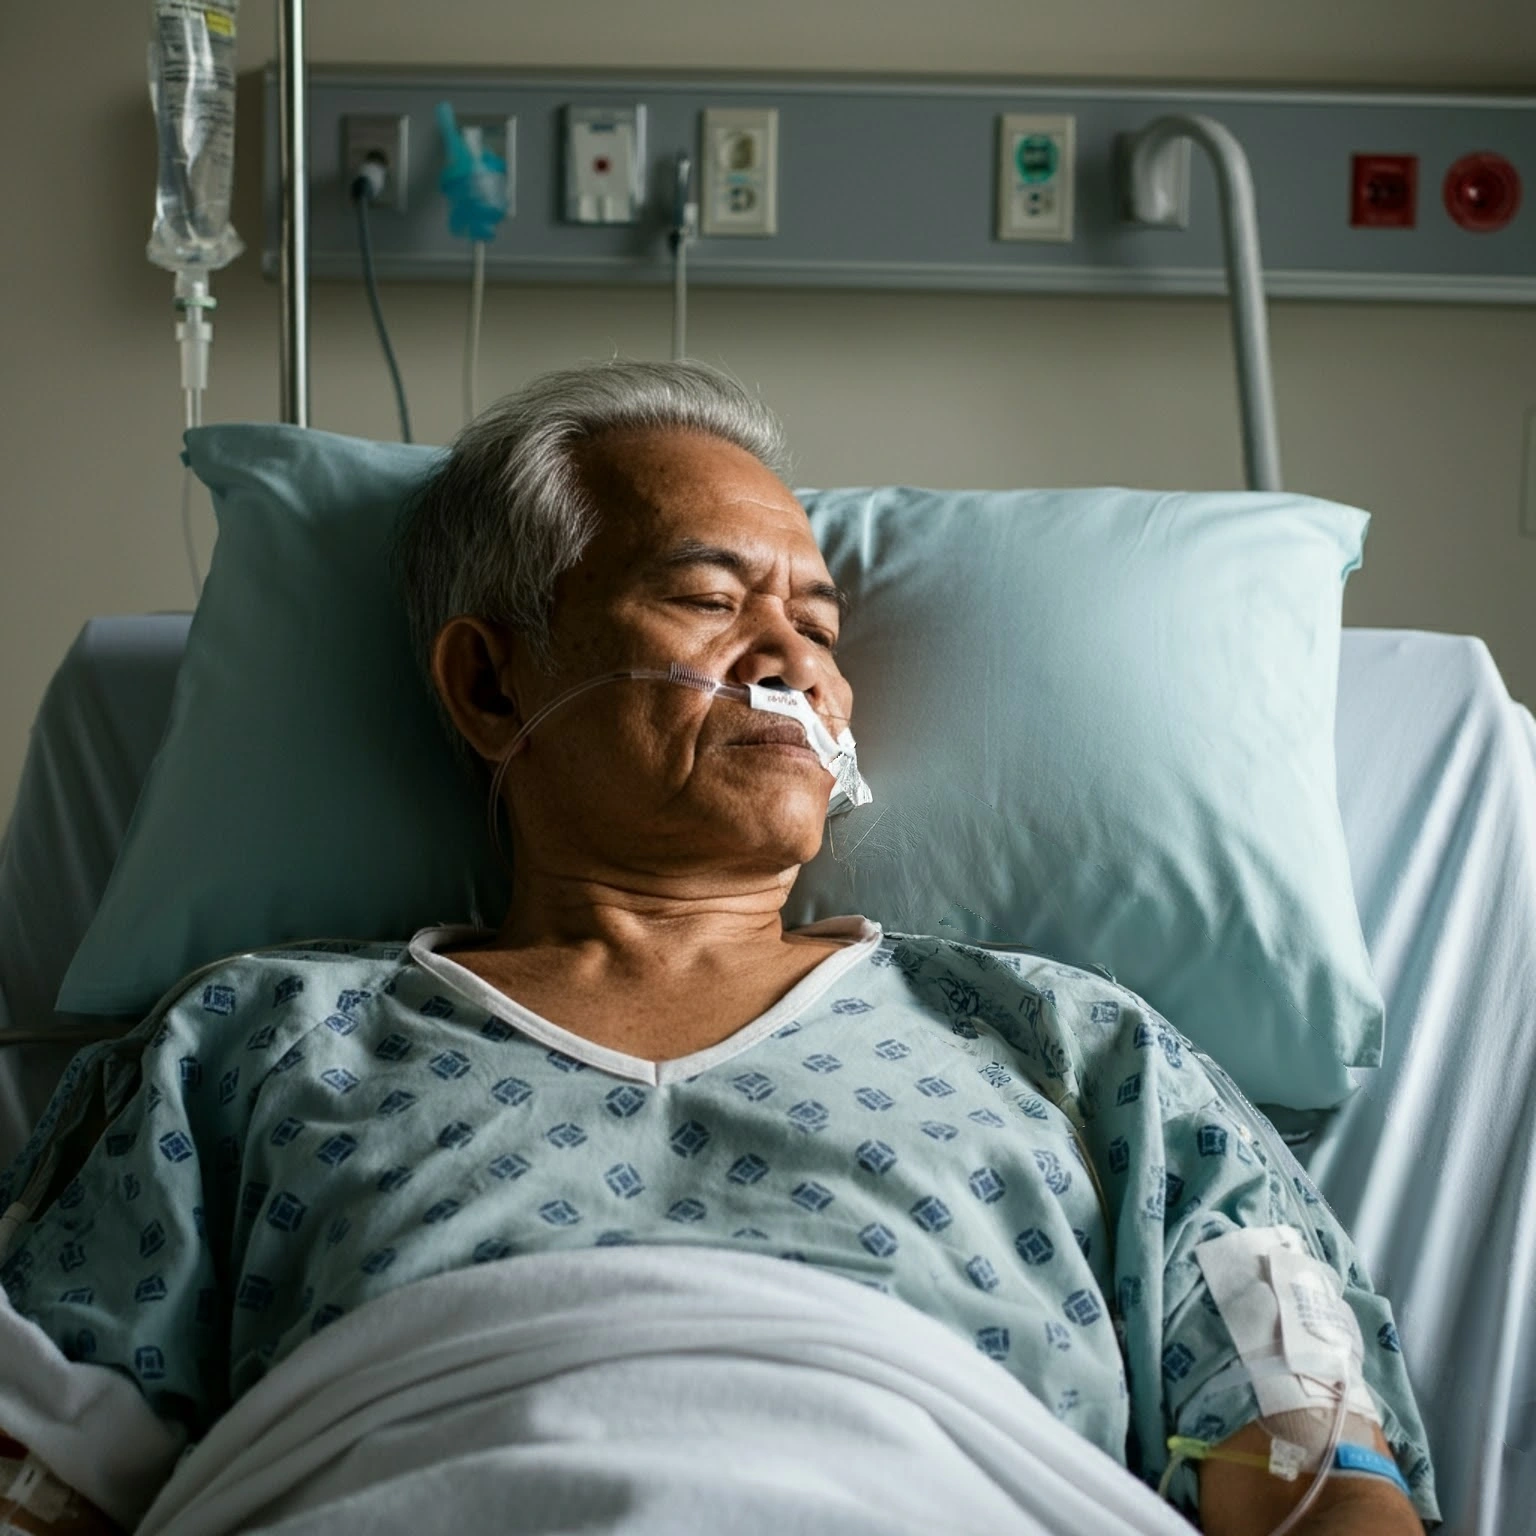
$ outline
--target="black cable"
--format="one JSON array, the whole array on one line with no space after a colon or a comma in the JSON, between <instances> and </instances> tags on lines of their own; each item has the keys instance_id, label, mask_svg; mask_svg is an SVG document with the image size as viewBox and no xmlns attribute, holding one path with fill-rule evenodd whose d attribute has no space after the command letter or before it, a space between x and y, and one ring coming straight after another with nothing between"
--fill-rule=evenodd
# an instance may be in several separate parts
<instances>
[{"instance_id":1,"label":"black cable","mask_svg":"<svg viewBox=\"0 0 1536 1536\"><path fill-rule=\"evenodd\" d=\"M383 316L376 283L368 218L368 205L371 200L371 189L365 179L360 177L351 188L357 219L358 234L366 292L379 339L392 380L399 415L402 441L409 443L413 442L404 386Z\"/></svg>"}]
</instances>

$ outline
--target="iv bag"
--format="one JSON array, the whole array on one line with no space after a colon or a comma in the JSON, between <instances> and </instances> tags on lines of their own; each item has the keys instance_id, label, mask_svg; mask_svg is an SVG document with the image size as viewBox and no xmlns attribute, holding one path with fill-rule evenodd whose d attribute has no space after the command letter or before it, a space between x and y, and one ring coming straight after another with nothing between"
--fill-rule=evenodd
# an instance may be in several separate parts
<instances>
[{"instance_id":1,"label":"iv bag","mask_svg":"<svg viewBox=\"0 0 1536 1536\"><path fill-rule=\"evenodd\" d=\"M154 227L146 251L151 262L172 271L212 272L226 265L245 248L229 219L234 160L236 0L152 0L152 31L148 57L150 95L157 122L158 166Z\"/></svg>"}]
</instances>

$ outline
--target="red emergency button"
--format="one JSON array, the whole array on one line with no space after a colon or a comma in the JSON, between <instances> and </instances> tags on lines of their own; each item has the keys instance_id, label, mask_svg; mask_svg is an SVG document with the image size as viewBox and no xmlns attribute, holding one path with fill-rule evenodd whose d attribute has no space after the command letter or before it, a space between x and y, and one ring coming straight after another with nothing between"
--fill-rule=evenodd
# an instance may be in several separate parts
<instances>
[{"instance_id":1,"label":"red emergency button","mask_svg":"<svg viewBox=\"0 0 1536 1536\"><path fill-rule=\"evenodd\" d=\"M1444 204L1451 218L1461 227L1473 232L1494 232L1507 226L1519 210L1522 192L1520 177L1514 165L1503 156L1490 152L1467 155L1453 164L1446 175L1442 188Z\"/></svg>"}]
</instances>

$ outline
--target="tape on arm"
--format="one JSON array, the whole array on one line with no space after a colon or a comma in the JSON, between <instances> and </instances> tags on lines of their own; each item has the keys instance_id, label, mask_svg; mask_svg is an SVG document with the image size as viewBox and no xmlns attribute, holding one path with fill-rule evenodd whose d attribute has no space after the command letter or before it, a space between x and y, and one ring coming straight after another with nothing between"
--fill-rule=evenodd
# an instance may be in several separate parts
<instances>
[{"instance_id":1,"label":"tape on arm","mask_svg":"<svg viewBox=\"0 0 1536 1536\"><path fill-rule=\"evenodd\" d=\"M1300 1235L1287 1226L1242 1229L1200 1244L1193 1251L1220 1315L1245 1366L1260 1410L1261 1422L1272 1436L1301 1448L1307 1455L1305 1466L1315 1466L1328 1443L1343 1391L1346 1407L1344 1438L1372 1442L1381 1417L1363 1377L1364 1344L1354 1313L1343 1298L1342 1283L1334 1270L1305 1252Z\"/></svg>"},{"instance_id":2,"label":"tape on arm","mask_svg":"<svg viewBox=\"0 0 1536 1536\"><path fill-rule=\"evenodd\" d=\"M23 1536L104 1536L122 1529L82 1496L53 1476L46 1466L0 1432L0 1534Z\"/></svg>"}]
</instances>

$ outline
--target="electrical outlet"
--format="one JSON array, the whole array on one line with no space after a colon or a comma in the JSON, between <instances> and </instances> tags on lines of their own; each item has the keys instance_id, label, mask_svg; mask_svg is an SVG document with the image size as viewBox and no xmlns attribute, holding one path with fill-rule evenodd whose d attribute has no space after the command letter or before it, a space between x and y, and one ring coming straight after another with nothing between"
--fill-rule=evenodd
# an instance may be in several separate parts
<instances>
[{"instance_id":1,"label":"electrical outlet","mask_svg":"<svg viewBox=\"0 0 1536 1536\"><path fill-rule=\"evenodd\" d=\"M767 108L706 109L702 115L702 147L701 233L706 236L773 236L777 234L777 109Z\"/></svg>"},{"instance_id":2,"label":"electrical outlet","mask_svg":"<svg viewBox=\"0 0 1536 1536\"><path fill-rule=\"evenodd\" d=\"M1073 232L1075 164L1075 119L1069 115L1005 114L999 118L997 239L1070 242Z\"/></svg>"},{"instance_id":3,"label":"electrical outlet","mask_svg":"<svg viewBox=\"0 0 1536 1536\"><path fill-rule=\"evenodd\" d=\"M342 136L342 187L344 195L350 198L350 189L354 178L365 161L373 157L384 164L386 174L383 190L373 201L372 207L404 212L407 206L409 117L404 115L346 115L341 118Z\"/></svg>"},{"instance_id":4,"label":"electrical outlet","mask_svg":"<svg viewBox=\"0 0 1536 1536\"><path fill-rule=\"evenodd\" d=\"M471 130L479 130L483 147L502 157L506 170L507 217L514 217L516 213L516 179L517 117L480 115L471 113L457 118L460 130L467 137Z\"/></svg>"}]
</instances>

